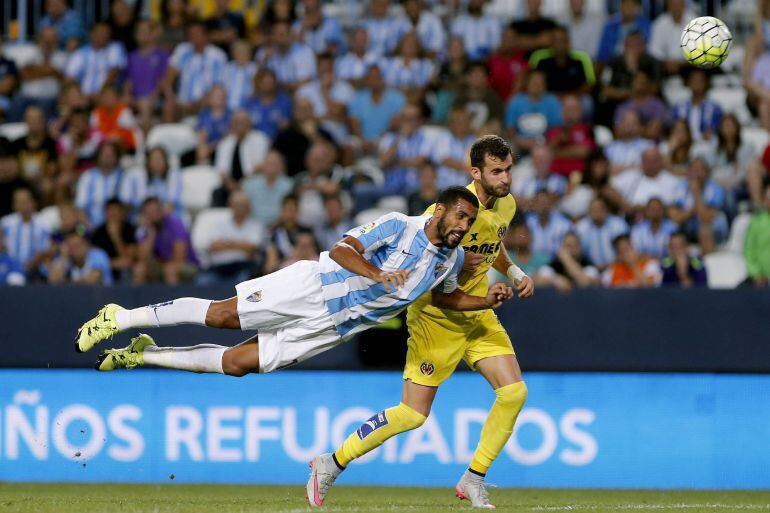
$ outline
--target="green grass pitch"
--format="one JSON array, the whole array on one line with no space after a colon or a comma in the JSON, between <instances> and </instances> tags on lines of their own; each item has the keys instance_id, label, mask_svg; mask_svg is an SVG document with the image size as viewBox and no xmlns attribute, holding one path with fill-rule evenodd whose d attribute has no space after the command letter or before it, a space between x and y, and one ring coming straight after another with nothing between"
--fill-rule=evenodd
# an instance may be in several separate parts
<instances>
[{"instance_id":1,"label":"green grass pitch","mask_svg":"<svg viewBox=\"0 0 770 513\"><path fill-rule=\"evenodd\" d=\"M226 486L202 485L23 484L0 483L0 512L7 513L231 513L269 512L273 513L306 512L310 510L306 503L303 486ZM638 491L596 490L490 489L491 498L500 512L647 512L720 512L770 511L770 492L710 491ZM403 512L426 513L453 511L472 511L468 502L455 499L451 489L341 486L330 493L325 506L317 511L336 512Z\"/></svg>"}]
</instances>

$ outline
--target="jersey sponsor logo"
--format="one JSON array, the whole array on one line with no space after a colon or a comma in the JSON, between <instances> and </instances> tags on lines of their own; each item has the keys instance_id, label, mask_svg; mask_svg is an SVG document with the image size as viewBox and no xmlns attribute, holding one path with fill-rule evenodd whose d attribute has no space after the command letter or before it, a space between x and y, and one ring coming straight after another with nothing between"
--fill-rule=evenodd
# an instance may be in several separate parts
<instances>
[{"instance_id":1,"label":"jersey sponsor logo","mask_svg":"<svg viewBox=\"0 0 770 513\"><path fill-rule=\"evenodd\" d=\"M482 254L491 255L497 252L500 248L501 242L493 243L486 243L486 242L479 245L476 244L468 246L464 246L464 250L470 252Z\"/></svg>"},{"instance_id":2,"label":"jersey sponsor logo","mask_svg":"<svg viewBox=\"0 0 770 513\"><path fill-rule=\"evenodd\" d=\"M497 233L499 238L502 240L507 230L507 227L505 226L500 226L498 229Z\"/></svg>"},{"instance_id":3,"label":"jersey sponsor logo","mask_svg":"<svg viewBox=\"0 0 770 513\"><path fill-rule=\"evenodd\" d=\"M363 235L364 234L369 232L374 229L377 223L373 222L363 226L359 229L359 234Z\"/></svg>"},{"instance_id":4,"label":"jersey sponsor logo","mask_svg":"<svg viewBox=\"0 0 770 513\"><path fill-rule=\"evenodd\" d=\"M476 233L471 233L471 236L470 241L477 241L478 237L478 232Z\"/></svg>"},{"instance_id":5,"label":"jersey sponsor logo","mask_svg":"<svg viewBox=\"0 0 770 513\"><path fill-rule=\"evenodd\" d=\"M420 366L420 373L426 376L430 376L434 373L435 369L435 367L433 363L427 360L422 362Z\"/></svg>"},{"instance_id":6,"label":"jersey sponsor logo","mask_svg":"<svg viewBox=\"0 0 770 513\"><path fill-rule=\"evenodd\" d=\"M252 302L257 303L255 302L260 302L262 298L262 291L257 291L253 293L246 297L246 301Z\"/></svg>"},{"instance_id":7,"label":"jersey sponsor logo","mask_svg":"<svg viewBox=\"0 0 770 513\"><path fill-rule=\"evenodd\" d=\"M444 264L437 264L434 269L434 276L437 277L443 273L448 269L448 266Z\"/></svg>"},{"instance_id":8,"label":"jersey sponsor logo","mask_svg":"<svg viewBox=\"0 0 770 513\"><path fill-rule=\"evenodd\" d=\"M388 424L388 420L384 410L383 411L373 416L360 426L356 432L359 439L363 440L367 436L376 430Z\"/></svg>"}]
</instances>

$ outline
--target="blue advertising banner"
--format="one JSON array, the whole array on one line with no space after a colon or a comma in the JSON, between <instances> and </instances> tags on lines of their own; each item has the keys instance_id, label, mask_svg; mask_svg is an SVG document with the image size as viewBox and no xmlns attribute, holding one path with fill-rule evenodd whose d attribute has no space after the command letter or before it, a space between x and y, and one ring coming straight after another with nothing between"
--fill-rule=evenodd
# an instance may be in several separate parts
<instances>
[{"instance_id":1,"label":"blue advertising banner","mask_svg":"<svg viewBox=\"0 0 770 513\"><path fill-rule=\"evenodd\" d=\"M103 374L82 370L0 370L0 481L165 482L173 474L177 482L258 483L304 483L312 456L333 449L364 421L400 400L400 373L295 371L236 379L223 376L152 370ZM526 377L530 394L511 440L490 471L489 481L505 487L770 488L770 376L726 375L529 373ZM339 481L348 484L451 486L470 461L493 394L481 376L469 373L454 376L441 387L431 415L423 427L395 438L349 467Z\"/></svg>"}]
</instances>

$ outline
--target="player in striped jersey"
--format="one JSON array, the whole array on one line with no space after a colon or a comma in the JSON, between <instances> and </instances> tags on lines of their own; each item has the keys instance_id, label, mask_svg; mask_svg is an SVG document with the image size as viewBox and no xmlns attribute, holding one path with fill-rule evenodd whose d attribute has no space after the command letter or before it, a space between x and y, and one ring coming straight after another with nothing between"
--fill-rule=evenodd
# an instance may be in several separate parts
<instances>
[{"instance_id":1,"label":"player in striped jersey","mask_svg":"<svg viewBox=\"0 0 770 513\"><path fill-rule=\"evenodd\" d=\"M207 344L183 348L159 348L148 335L138 335L126 349L107 350L98 358L97 369L104 371L148 365L198 372L220 373L237 376L252 372L266 373L298 363L348 340L354 335L395 316L428 291L433 291L433 303L439 307L467 311L495 308L512 295L511 289L501 284L491 286L484 296L473 296L458 290L458 276L464 260L464 250L457 247L475 220L479 201L466 188L454 187L442 192L433 215L409 217L396 213L385 215L372 223L352 230L329 252L322 253L319 261L302 261L269 275L240 283L236 286L237 296L223 301L185 298L128 310L116 305L108 305L79 329L76 341L78 351L87 351L100 341L131 328L195 324L221 328L257 330L258 335L233 348Z\"/></svg>"}]
</instances>

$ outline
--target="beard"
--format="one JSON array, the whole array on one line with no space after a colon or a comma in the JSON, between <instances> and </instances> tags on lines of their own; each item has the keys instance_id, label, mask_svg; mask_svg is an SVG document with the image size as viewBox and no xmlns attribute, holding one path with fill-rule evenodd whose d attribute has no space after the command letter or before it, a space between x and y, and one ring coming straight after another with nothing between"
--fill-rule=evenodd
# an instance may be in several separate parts
<instances>
[{"instance_id":1,"label":"beard","mask_svg":"<svg viewBox=\"0 0 770 513\"><path fill-rule=\"evenodd\" d=\"M501 184L494 186L488 182L482 177L481 181L480 181L482 188L486 194L498 198L507 196L510 192L510 185Z\"/></svg>"},{"instance_id":2,"label":"beard","mask_svg":"<svg viewBox=\"0 0 770 513\"><path fill-rule=\"evenodd\" d=\"M462 234L458 233L459 237L455 238L450 236L455 232L447 230L445 222L442 216L437 223L437 229L441 239L443 245L448 248L456 248L460 243L462 239Z\"/></svg>"}]
</instances>

